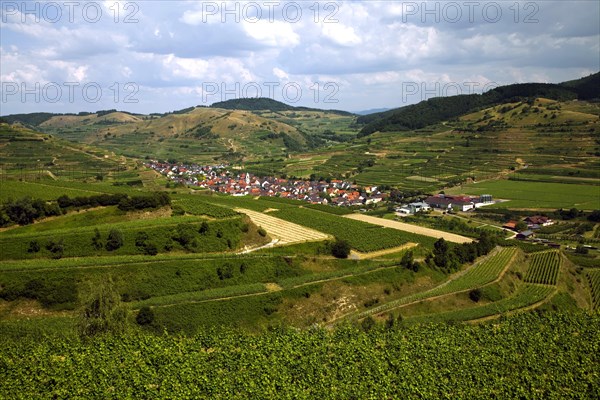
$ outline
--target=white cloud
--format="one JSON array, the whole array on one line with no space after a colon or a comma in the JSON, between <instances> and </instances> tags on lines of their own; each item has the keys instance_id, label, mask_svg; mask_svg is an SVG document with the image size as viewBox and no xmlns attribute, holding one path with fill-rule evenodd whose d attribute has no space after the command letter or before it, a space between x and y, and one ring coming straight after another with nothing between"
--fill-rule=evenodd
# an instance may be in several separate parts
<instances>
[{"instance_id":1,"label":"white cloud","mask_svg":"<svg viewBox=\"0 0 600 400\"><path fill-rule=\"evenodd\" d=\"M275 76L281 80L289 80L289 76L286 72L279 68L275 67L272 71Z\"/></svg>"},{"instance_id":2,"label":"white cloud","mask_svg":"<svg viewBox=\"0 0 600 400\"><path fill-rule=\"evenodd\" d=\"M294 47L300 43L300 38L298 34L294 32L293 25L282 21L276 21L270 22L267 20L260 20L254 23L246 21L242 22L243 28L247 35L265 45L273 47Z\"/></svg>"},{"instance_id":3,"label":"white cloud","mask_svg":"<svg viewBox=\"0 0 600 400\"><path fill-rule=\"evenodd\" d=\"M220 10L213 16L203 15L202 3L191 1L167 2L139 2L135 16L140 22L132 24L123 23L127 1L108 0L103 2L105 17L97 23L88 23L77 17L75 22L49 23L30 14L22 18L21 14L8 15L2 23L2 79L21 82L94 81L109 86L116 81L137 82L149 98L140 97L139 112L146 106L155 111L173 109L175 92L178 106L197 104L203 82L233 83L297 82L306 88L305 101L312 102L310 87L316 82L335 82L339 87L337 108L355 109L400 105L402 84L409 81L445 84L449 82L507 83L533 81L557 82L576 78L600 70L599 3L579 1L565 2L539 2L538 24L514 23L511 13L494 25L479 19L473 23L422 23L418 16L402 22L403 5L397 2L377 1L334 2L336 23L324 23L323 19L333 10L320 3L318 17L315 22L314 2L298 2L303 8L302 19L296 23L288 23L281 15L282 4L276 8L275 21L268 21L265 8L259 22L244 20L236 24L231 14L223 24ZM218 1L216 7L232 9L245 3ZM2 104L3 112L19 107L29 111L33 105ZM120 7L121 23L113 23L113 9ZM72 109L59 111L79 111L85 104L65 104Z\"/></svg>"},{"instance_id":4,"label":"white cloud","mask_svg":"<svg viewBox=\"0 0 600 400\"><path fill-rule=\"evenodd\" d=\"M324 23L322 30L324 36L331 40L335 43L342 46L354 46L363 42L360 38L355 32L354 28L345 25L341 23Z\"/></svg>"}]
</instances>

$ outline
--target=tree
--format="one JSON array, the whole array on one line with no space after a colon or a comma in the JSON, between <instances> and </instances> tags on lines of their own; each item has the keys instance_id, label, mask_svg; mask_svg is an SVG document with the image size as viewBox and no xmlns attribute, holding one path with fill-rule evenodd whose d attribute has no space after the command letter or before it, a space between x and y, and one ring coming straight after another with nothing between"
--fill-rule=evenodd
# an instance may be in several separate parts
<instances>
[{"instance_id":1,"label":"tree","mask_svg":"<svg viewBox=\"0 0 600 400\"><path fill-rule=\"evenodd\" d=\"M589 221L594 222L600 222L600 210L594 210L587 218Z\"/></svg>"},{"instance_id":2,"label":"tree","mask_svg":"<svg viewBox=\"0 0 600 400\"><path fill-rule=\"evenodd\" d=\"M102 334L120 334L125 332L128 327L128 311L127 306L123 303L112 278L109 276L98 282L90 282L89 296L86 300L80 314L78 322L78 332L82 338L87 338Z\"/></svg>"},{"instance_id":3,"label":"tree","mask_svg":"<svg viewBox=\"0 0 600 400\"><path fill-rule=\"evenodd\" d=\"M92 245L96 250L100 250L104 247L101 240L101 235L98 229L96 227L94 231L95 233L92 239Z\"/></svg>"},{"instance_id":4,"label":"tree","mask_svg":"<svg viewBox=\"0 0 600 400\"><path fill-rule=\"evenodd\" d=\"M520 221L515 225L515 229L520 232L521 231L526 230L528 226L527 225L524 221Z\"/></svg>"},{"instance_id":5,"label":"tree","mask_svg":"<svg viewBox=\"0 0 600 400\"><path fill-rule=\"evenodd\" d=\"M113 251L118 249L122 246L124 241L123 239L123 235L120 230L115 229L111 229L109 232L106 243L105 247L107 251Z\"/></svg>"},{"instance_id":6,"label":"tree","mask_svg":"<svg viewBox=\"0 0 600 400\"><path fill-rule=\"evenodd\" d=\"M581 246L583 245L578 245L575 250L575 253L580 254L584 254L584 255L589 253L589 252L588 248Z\"/></svg>"},{"instance_id":7,"label":"tree","mask_svg":"<svg viewBox=\"0 0 600 400\"><path fill-rule=\"evenodd\" d=\"M447 243L444 238L441 238L434 243L433 256L433 260L435 264L439 267L444 268L447 266L448 258L448 253L449 247Z\"/></svg>"},{"instance_id":8,"label":"tree","mask_svg":"<svg viewBox=\"0 0 600 400\"><path fill-rule=\"evenodd\" d=\"M336 239L331 248L331 253L334 257L339 258L346 258L349 256L351 248L348 242L344 240L338 239Z\"/></svg>"},{"instance_id":9,"label":"tree","mask_svg":"<svg viewBox=\"0 0 600 400\"><path fill-rule=\"evenodd\" d=\"M415 263L414 260L413 252L409 250L403 256L401 260L400 265L405 268L416 272L418 269L418 264ZM414 269L416 265L417 269Z\"/></svg>"}]
</instances>

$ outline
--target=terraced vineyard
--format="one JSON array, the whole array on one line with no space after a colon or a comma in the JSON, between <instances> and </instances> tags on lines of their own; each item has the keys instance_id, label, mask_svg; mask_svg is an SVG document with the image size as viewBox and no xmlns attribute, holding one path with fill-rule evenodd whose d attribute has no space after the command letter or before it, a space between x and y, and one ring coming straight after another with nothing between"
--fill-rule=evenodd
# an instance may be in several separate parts
<instances>
[{"instance_id":1,"label":"terraced vineyard","mask_svg":"<svg viewBox=\"0 0 600 400\"><path fill-rule=\"evenodd\" d=\"M492 255L482 261L441 285L429 290L421 292L408 296L402 298L365 311L357 315L357 318L361 318L371 315L376 315L388 310L419 301L435 297L464 291L480 287L493 281L499 278L511 261L516 253L517 249L513 247L508 247L501 249Z\"/></svg>"},{"instance_id":2,"label":"terraced vineyard","mask_svg":"<svg viewBox=\"0 0 600 400\"><path fill-rule=\"evenodd\" d=\"M592 306L594 310L600 308L600 270L591 270L587 272L587 276L590 287L592 302Z\"/></svg>"},{"instance_id":3,"label":"terraced vineyard","mask_svg":"<svg viewBox=\"0 0 600 400\"><path fill-rule=\"evenodd\" d=\"M273 213L276 217L326 233L347 241L351 247L361 252L370 252L389 248L398 247L409 242L432 245L435 240L429 237L378 226L365 222L353 220L332 214L305 208L286 208Z\"/></svg>"},{"instance_id":4,"label":"terraced vineyard","mask_svg":"<svg viewBox=\"0 0 600 400\"><path fill-rule=\"evenodd\" d=\"M535 253L531 254L531 257L529 269L525 277L525 281L531 283L536 283L550 285L556 285L557 280L560 268L560 255L558 251L547 251L545 252Z\"/></svg>"},{"instance_id":5,"label":"terraced vineyard","mask_svg":"<svg viewBox=\"0 0 600 400\"><path fill-rule=\"evenodd\" d=\"M237 211L248 215L256 225L265 229L270 236L279 239L279 244L288 244L300 242L325 240L330 238L330 236L312 229L309 229L301 225L285 221L263 213L245 209L234 209Z\"/></svg>"},{"instance_id":6,"label":"terraced vineyard","mask_svg":"<svg viewBox=\"0 0 600 400\"><path fill-rule=\"evenodd\" d=\"M556 291L556 288L544 285L530 284L525 284L516 294L504 299L478 307L462 309L448 312L416 317L410 319L411 321L420 322L447 321L465 321L474 320L504 313L523 308L533 305L545 299Z\"/></svg>"}]
</instances>

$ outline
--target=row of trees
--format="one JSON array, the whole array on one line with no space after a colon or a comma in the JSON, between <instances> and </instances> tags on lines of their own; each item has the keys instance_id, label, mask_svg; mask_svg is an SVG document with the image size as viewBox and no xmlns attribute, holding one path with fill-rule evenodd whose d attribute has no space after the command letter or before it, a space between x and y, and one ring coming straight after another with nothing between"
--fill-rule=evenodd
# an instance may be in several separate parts
<instances>
[{"instance_id":1,"label":"row of trees","mask_svg":"<svg viewBox=\"0 0 600 400\"><path fill-rule=\"evenodd\" d=\"M431 267L436 267L447 273L453 272L458 270L462 264L469 262L473 262L477 257L488 254L497 244L497 240L487 232L482 231L477 242L458 244L449 244L445 239L441 238L434 243L434 248L432 253L426 257L426 263Z\"/></svg>"},{"instance_id":2,"label":"row of trees","mask_svg":"<svg viewBox=\"0 0 600 400\"><path fill-rule=\"evenodd\" d=\"M152 209L170 205L171 201L169 194L165 192L158 192L147 195L131 196L124 194L104 194L71 198L66 195L61 196L54 202L29 197L25 197L15 200L10 200L0 207L0 227L7 226L12 224L27 225L46 217L62 215L70 208L82 208L117 205L120 210L127 211L146 209Z\"/></svg>"}]
</instances>

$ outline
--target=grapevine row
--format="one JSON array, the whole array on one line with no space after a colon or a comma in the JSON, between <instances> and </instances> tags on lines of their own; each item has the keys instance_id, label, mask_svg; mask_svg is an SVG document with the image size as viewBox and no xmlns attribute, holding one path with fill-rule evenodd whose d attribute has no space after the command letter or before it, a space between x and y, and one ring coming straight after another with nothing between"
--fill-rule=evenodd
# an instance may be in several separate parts
<instances>
[{"instance_id":1,"label":"grapevine row","mask_svg":"<svg viewBox=\"0 0 600 400\"><path fill-rule=\"evenodd\" d=\"M592 307L594 310L600 308L600 270L590 270L587 274L588 282L589 282L592 300Z\"/></svg>"},{"instance_id":2,"label":"grapevine row","mask_svg":"<svg viewBox=\"0 0 600 400\"><path fill-rule=\"evenodd\" d=\"M531 255L530 266L528 271L525 277L525 281L531 283L536 283L550 285L556 285L560 267L560 255L558 251L549 251L545 252L535 253Z\"/></svg>"}]
</instances>

